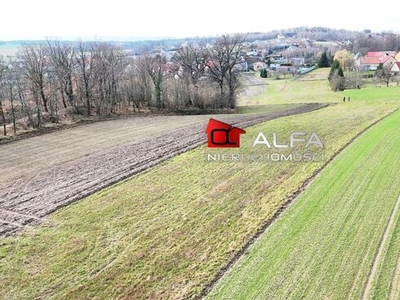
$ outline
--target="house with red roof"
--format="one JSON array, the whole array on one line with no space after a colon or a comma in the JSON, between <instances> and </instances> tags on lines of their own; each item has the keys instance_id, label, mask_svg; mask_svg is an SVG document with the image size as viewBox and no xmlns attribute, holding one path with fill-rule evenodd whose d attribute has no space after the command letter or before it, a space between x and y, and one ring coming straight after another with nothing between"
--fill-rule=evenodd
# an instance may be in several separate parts
<instances>
[{"instance_id":1,"label":"house with red roof","mask_svg":"<svg viewBox=\"0 0 400 300\"><path fill-rule=\"evenodd\" d=\"M366 57L358 57L360 58L356 61L356 65L362 70L365 71L376 70L378 67L380 63L379 57L370 57L364 56Z\"/></svg>"},{"instance_id":2,"label":"house with red roof","mask_svg":"<svg viewBox=\"0 0 400 300\"><path fill-rule=\"evenodd\" d=\"M356 62L356 66L357 66L362 70L367 71L371 71L377 70L378 66L381 64L391 67L396 61L395 57L398 53L394 51L383 51L371 52L373 51L366 53L368 54L364 56L360 56Z\"/></svg>"},{"instance_id":3,"label":"house with red roof","mask_svg":"<svg viewBox=\"0 0 400 300\"><path fill-rule=\"evenodd\" d=\"M386 56L388 56L395 57L397 53L396 51L377 51L375 52L371 51L366 54L366 57L377 57L382 58Z\"/></svg>"}]
</instances>

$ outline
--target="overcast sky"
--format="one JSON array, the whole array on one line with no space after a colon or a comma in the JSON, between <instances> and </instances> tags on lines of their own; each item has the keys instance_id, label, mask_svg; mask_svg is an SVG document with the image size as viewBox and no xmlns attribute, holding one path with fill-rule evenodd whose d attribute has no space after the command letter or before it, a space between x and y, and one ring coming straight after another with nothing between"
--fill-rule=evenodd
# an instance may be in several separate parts
<instances>
[{"instance_id":1,"label":"overcast sky","mask_svg":"<svg viewBox=\"0 0 400 300\"><path fill-rule=\"evenodd\" d=\"M220 1L216 0L184 1L172 0L156 1L152 0L134 1L111 0L105 1L71 0L64 1L36 0L6 0L1 2L0 31L0 40L57 38L64 39L120 39L139 38L176 37L206 36L242 32L265 31L302 26L318 26L356 30L370 29L374 31L387 31L400 32L400 18L397 10L398 4L393 0L376 2L344 0L324 1L307 0L303 1L258 0Z\"/></svg>"}]
</instances>

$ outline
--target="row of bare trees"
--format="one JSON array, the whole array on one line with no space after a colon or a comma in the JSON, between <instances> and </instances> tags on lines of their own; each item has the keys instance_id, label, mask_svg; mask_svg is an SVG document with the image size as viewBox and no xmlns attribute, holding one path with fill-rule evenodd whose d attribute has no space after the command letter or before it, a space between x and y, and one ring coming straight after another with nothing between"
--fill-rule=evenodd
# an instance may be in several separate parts
<instances>
[{"instance_id":1,"label":"row of bare trees","mask_svg":"<svg viewBox=\"0 0 400 300\"><path fill-rule=\"evenodd\" d=\"M105 115L140 110L168 109L173 110L234 108L238 89L237 66L241 59L240 55L244 35L233 35L223 36L213 45L186 44L181 46L169 60L162 52L149 53L138 56L128 56L127 52L113 44L96 42L84 42L70 43L50 40L43 44L35 45L23 45L15 58L0 59L0 121L6 134L6 125L11 125L16 132L18 123L37 128L43 126L44 122L57 122L61 119L77 114L88 115Z\"/></svg>"}]
</instances>

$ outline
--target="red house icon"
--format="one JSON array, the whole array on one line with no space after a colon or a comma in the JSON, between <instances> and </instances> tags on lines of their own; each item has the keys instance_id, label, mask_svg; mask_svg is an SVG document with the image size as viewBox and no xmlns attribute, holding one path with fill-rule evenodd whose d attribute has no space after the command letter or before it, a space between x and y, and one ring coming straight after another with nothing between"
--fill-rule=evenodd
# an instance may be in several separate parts
<instances>
[{"instance_id":1,"label":"red house icon","mask_svg":"<svg viewBox=\"0 0 400 300\"><path fill-rule=\"evenodd\" d=\"M220 121L211 118L209 121L205 132L208 134L208 147L213 148L236 148L240 147L240 134L244 134L246 131L242 129Z\"/></svg>"}]
</instances>

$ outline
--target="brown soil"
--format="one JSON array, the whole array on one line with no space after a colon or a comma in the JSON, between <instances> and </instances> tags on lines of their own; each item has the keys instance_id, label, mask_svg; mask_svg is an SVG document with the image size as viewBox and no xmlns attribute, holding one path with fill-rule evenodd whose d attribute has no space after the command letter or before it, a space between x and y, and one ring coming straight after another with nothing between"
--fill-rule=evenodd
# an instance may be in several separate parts
<instances>
[{"instance_id":1,"label":"brown soil","mask_svg":"<svg viewBox=\"0 0 400 300\"><path fill-rule=\"evenodd\" d=\"M205 127L210 116L174 116L142 117L104 122L90 124L31 138L0 146L0 163L2 170L0 185L0 235L8 235L23 227L39 224L44 217L54 211L71 203L179 154L194 148L206 142ZM305 104L299 107L261 115L217 115L218 119L240 127L247 127L262 122L285 116L312 111L327 106L318 104Z\"/></svg>"}]
</instances>

